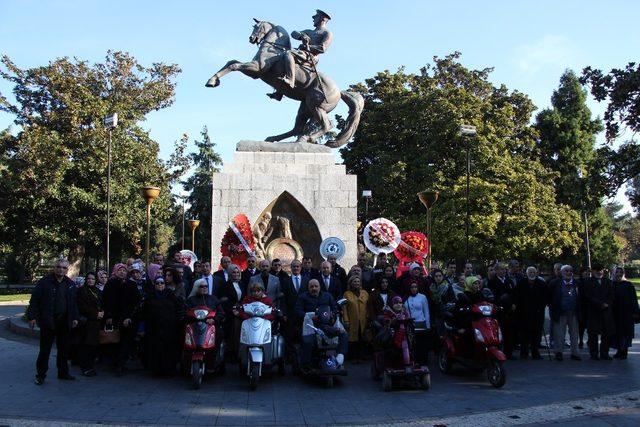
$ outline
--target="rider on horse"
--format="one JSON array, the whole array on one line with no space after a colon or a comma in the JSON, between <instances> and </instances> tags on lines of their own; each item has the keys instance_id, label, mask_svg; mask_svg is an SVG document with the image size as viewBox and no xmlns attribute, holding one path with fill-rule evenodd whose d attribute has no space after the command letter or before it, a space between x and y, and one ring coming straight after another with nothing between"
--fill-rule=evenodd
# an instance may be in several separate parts
<instances>
[{"instance_id":1,"label":"rider on horse","mask_svg":"<svg viewBox=\"0 0 640 427\"><path fill-rule=\"evenodd\" d=\"M286 73L280 79L292 88L295 86L295 80L296 64L310 65L315 72L315 64L317 64L319 55L326 52L332 41L332 33L327 29L326 24L331 18L329 15L321 10L317 9L316 13L313 17L314 29L305 30L300 32L295 31L291 33L291 37L302 42L298 49L293 49L285 51L280 55L284 61ZM279 101L283 96L281 92L276 91L268 96Z\"/></svg>"}]
</instances>

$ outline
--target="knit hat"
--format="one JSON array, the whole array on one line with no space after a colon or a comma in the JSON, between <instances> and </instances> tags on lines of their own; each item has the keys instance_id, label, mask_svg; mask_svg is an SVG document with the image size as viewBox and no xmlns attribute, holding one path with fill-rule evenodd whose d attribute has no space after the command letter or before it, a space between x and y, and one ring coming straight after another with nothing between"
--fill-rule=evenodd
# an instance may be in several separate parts
<instances>
[{"instance_id":1,"label":"knit hat","mask_svg":"<svg viewBox=\"0 0 640 427\"><path fill-rule=\"evenodd\" d=\"M403 302L401 297L400 296L396 296L392 298L391 304L392 306L398 303L402 304Z\"/></svg>"},{"instance_id":2,"label":"knit hat","mask_svg":"<svg viewBox=\"0 0 640 427\"><path fill-rule=\"evenodd\" d=\"M409 265L409 269L412 270L418 268L416 269L421 269L422 267L419 263L415 262L414 262Z\"/></svg>"}]
</instances>

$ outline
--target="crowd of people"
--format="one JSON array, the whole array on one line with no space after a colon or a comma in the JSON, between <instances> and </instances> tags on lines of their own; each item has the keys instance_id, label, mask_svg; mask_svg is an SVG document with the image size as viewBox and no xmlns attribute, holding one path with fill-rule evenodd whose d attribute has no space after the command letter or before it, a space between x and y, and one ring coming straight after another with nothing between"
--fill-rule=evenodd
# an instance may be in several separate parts
<instances>
[{"instance_id":1,"label":"crowd of people","mask_svg":"<svg viewBox=\"0 0 640 427\"><path fill-rule=\"evenodd\" d=\"M42 384L46 377L52 343L57 342L57 370L59 379L72 380L67 359L77 364L84 376L96 376L96 361L113 366L117 375L123 375L131 359L139 358L145 368L158 375L170 375L176 372L181 354L185 313L189 307L204 305L216 311L215 323L224 332L219 336L226 341L226 359L233 361L237 359L241 321L245 318L240 304L258 300L276 309L286 339L289 362L294 356L294 343L302 344L302 369L310 351L300 334L303 315L322 304L335 307L338 300L346 300L341 313L345 331L338 350L338 359L359 363L370 357L375 345L376 326L392 311L402 310L411 317L415 333L414 356L418 363L427 364L429 352L438 350L447 322L463 335L471 330L460 309L480 300L492 302L499 307L498 317L503 338L503 350L508 359L525 358L542 359L540 349L552 349L556 360L561 361L568 331L571 360L581 360L579 349L584 347L585 331L590 357L595 360L611 360L610 347L617 350L613 358L626 359L640 315L634 286L624 278L624 268L614 266L609 273L600 265L581 269L576 275L572 266L556 264L548 277L543 277L533 265L523 271L518 260L493 263L480 272L469 262L459 271L455 261L429 271L421 264L414 263L400 275L384 253L377 257L375 266L367 265L367 257L362 253L348 272L333 255L316 267L309 257L292 261L287 272L279 259L261 260L249 256L247 269L242 270L227 257L223 257L218 270L214 272L209 262L197 262L190 269L178 251L169 261L157 253L148 267L135 258L114 265L110 275L105 271L85 274L83 282L67 277L68 261L57 260L53 272L40 280L33 291L27 314L28 322L40 326L40 350L36 365L36 384ZM544 327L547 307L550 320L549 330Z\"/></svg>"}]
</instances>

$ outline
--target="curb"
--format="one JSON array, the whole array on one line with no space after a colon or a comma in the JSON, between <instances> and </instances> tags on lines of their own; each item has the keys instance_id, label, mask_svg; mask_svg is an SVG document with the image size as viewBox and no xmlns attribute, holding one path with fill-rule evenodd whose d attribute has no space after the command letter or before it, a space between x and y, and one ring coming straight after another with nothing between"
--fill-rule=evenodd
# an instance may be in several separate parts
<instances>
[{"instance_id":1,"label":"curb","mask_svg":"<svg viewBox=\"0 0 640 427\"><path fill-rule=\"evenodd\" d=\"M31 338L39 338L39 329L37 326L32 329L29 326L22 318L25 313L19 313L9 318L9 322L8 327L11 332Z\"/></svg>"}]
</instances>

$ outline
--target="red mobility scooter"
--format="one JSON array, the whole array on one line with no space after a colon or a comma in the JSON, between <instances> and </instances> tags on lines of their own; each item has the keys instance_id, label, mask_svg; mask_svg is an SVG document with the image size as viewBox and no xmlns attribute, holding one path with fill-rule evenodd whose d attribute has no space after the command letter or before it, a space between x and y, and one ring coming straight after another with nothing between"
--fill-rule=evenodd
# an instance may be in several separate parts
<instances>
[{"instance_id":1,"label":"red mobility scooter","mask_svg":"<svg viewBox=\"0 0 640 427\"><path fill-rule=\"evenodd\" d=\"M224 343L220 342L218 346L216 326L214 322L217 312L204 305L190 308L186 314L187 323L185 331L184 345L181 364L183 372L190 373L192 380L192 384L195 389L200 388L204 375L208 373L223 374L225 370L224 357Z\"/></svg>"},{"instance_id":2,"label":"red mobility scooter","mask_svg":"<svg viewBox=\"0 0 640 427\"><path fill-rule=\"evenodd\" d=\"M372 377L376 379L382 378L382 386L384 391L390 391L396 382L425 390L430 388L431 379L428 367L415 362L414 354L415 330L413 320L404 310L398 313L386 307L383 327L378 322L379 330L376 341L378 348L375 352L371 369Z\"/></svg>"},{"instance_id":3,"label":"red mobility scooter","mask_svg":"<svg viewBox=\"0 0 640 427\"><path fill-rule=\"evenodd\" d=\"M455 308L462 312L456 313L462 317L471 316L471 328L461 333L453 326L454 314L449 311L445 323L445 330L442 347L439 354L438 361L439 369L444 373L451 373L453 363L458 363L474 370L481 371L486 370L488 379L492 386L498 388L503 386L506 381L506 373L503 365L506 359L505 354L498 348L502 341L502 335L498 322L495 317L497 313L497 307L492 303L484 301L474 303L469 307Z\"/></svg>"}]
</instances>

